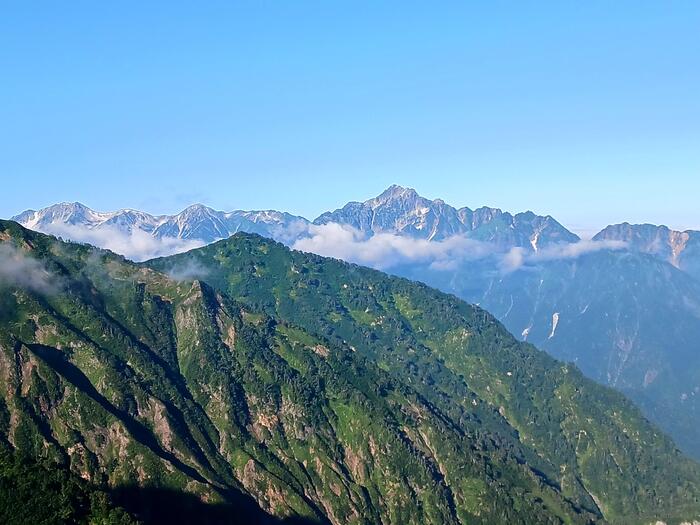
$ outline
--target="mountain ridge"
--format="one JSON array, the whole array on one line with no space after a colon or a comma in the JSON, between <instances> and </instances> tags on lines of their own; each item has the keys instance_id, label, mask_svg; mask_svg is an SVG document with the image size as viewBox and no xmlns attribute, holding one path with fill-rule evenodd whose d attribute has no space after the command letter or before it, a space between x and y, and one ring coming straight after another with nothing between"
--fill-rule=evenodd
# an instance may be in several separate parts
<instances>
[{"instance_id":1,"label":"mountain ridge","mask_svg":"<svg viewBox=\"0 0 700 525\"><path fill-rule=\"evenodd\" d=\"M80 475L116 486L126 481L170 486L216 502L235 489L254 498L267 513L314 518L332 522L461 523L649 523L661 518L675 524L700 514L700 466L686 458L621 395L585 379L575 367L560 363L513 337L487 312L423 285L350 264L294 251L255 234L241 234L186 254L139 265L87 245L68 243L0 221L0 242L63 283L52 291L31 288L5 275L0 322L0 373L9 388L0 392L0 435L17 448L42 458L64 458ZM166 273L183 266L202 269L203 279L175 280Z\"/></svg>"}]
</instances>

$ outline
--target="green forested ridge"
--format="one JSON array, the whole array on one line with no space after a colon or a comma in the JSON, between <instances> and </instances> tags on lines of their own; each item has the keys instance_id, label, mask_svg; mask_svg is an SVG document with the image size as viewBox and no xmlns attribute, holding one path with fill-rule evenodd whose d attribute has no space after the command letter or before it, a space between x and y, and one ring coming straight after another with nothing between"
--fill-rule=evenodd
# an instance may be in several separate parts
<instances>
[{"instance_id":1,"label":"green forested ridge","mask_svg":"<svg viewBox=\"0 0 700 525\"><path fill-rule=\"evenodd\" d=\"M117 500L135 489L187 492L217 511L217 521L264 522L269 514L314 522L361 523L644 523L662 519L672 524L700 516L700 467L684 457L620 395L584 379L575 367L557 362L528 345L516 342L488 313L422 285L343 263L295 252L257 236L239 235L211 246L141 266L94 248L62 242L0 221L0 243L16 247L18 256L40 263L52 280L39 286L5 275L0 295L0 438L14 449L37 458L69 464L72 471L97 486L112 488ZM144 495L136 517L153 517Z\"/></svg>"}]
</instances>

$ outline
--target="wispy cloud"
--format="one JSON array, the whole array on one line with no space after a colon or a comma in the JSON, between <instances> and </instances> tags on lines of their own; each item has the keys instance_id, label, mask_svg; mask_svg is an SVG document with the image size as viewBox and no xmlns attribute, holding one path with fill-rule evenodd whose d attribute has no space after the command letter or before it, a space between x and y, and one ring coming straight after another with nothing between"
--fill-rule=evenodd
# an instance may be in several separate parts
<instances>
[{"instance_id":1,"label":"wispy cloud","mask_svg":"<svg viewBox=\"0 0 700 525\"><path fill-rule=\"evenodd\" d=\"M51 294L60 290L62 286L62 279L49 271L43 263L10 244L0 244L0 282L6 285L19 287L45 294Z\"/></svg>"},{"instance_id":2,"label":"wispy cloud","mask_svg":"<svg viewBox=\"0 0 700 525\"><path fill-rule=\"evenodd\" d=\"M83 226L61 224L49 226L41 231L75 241L86 243L115 252L135 261L141 261L187 251L204 245L204 241L179 239L174 237L156 238L147 232L136 229L129 233L110 226L103 226L94 229L90 229Z\"/></svg>"},{"instance_id":3,"label":"wispy cloud","mask_svg":"<svg viewBox=\"0 0 700 525\"><path fill-rule=\"evenodd\" d=\"M368 236L350 226L333 223L323 225L309 225L307 236L295 241L291 247L299 250L336 258L385 270L408 264L421 264L432 270L441 271L455 270L467 262L492 258L494 266L504 273L515 271L525 266L555 260L575 259L585 254L603 250L622 249L626 244L618 241L595 241L587 240L574 243L566 243L548 246L535 253L519 246L506 251L491 243L474 240L462 235L458 235L437 241L431 241L393 234L384 233Z\"/></svg>"},{"instance_id":4,"label":"wispy cloud","mask_svg":"<svg viewBox=\"0 0 700 525\"><path fill-rule=\"evenodd\" d=\"M526 265L530 265L555 260L566 260L575 259L587 254L597 252L604 250L620 250L627 247L627 243L621 241L609 240L598 241L588 240L581 240L575 243L566 243L550 245L542 249L535 253L529 252L520 247L511 248L501 259L500 264L500 269L506 273L517 270Z\"/></svg>"},{"instance_id":5,"label":"wispy cloud","mask_svg":"<svg viewBox=\"0 0 700 525\"><path fill-rule=\"evenodd\" d=\"M184 263L176 265L170 268L167 272L168 276L178 281L184 281L196 279L204 279L210 274L210 270L195 260L189 260Z\"/></svg>"},{"instance_id":6,"label":"wispy cloud","mask_svg":"<svg viewBox=\"0 0 700 525\"><path fill-rule=\"evenodd\" d=\"M442 240L432 241L389 233L368 235L350 226L333 223L314 225L299 221L272 231L275 238L295 249L344 260L383 270L390 270L405 265L410 265L436 271L454 271L469 262L488 259L496 271L507 273L526 267L553 260L573 259L594 251L622 249L626 246L624 242L583 240L576 243L565 243L547 246L534 253L528 249L519 247L505 250L492 243L471 239L464 235L456 235ZM200 240L186 240L173 237L158 238L145 231L134 229L131 233L112 226L102 226L92 229L79 225L59 224L48 227L43 232L105 248L133 260L138 261L179 253L203 246L204 242ZM206 277L205 268L192 265L171 270L172 277L180 280Z\"/></svg>"},{"instance_id":7,"label":"wispy cloud","mask_svg":"<svg viewBox=\"0 0 700 525\"><path fill-rule=\"evenodd\" d=\"M291 247L299 250L337 258L381 269L388 269L405 263L425 263L437 270L453 269L462 261L484 258L494 253L495 247L491 244L469 239L464 236L455 236L439 241L431 241L387 233L381 233L368 237L358 230L346 225L330 223L322 225L309 225L307 237L297 240Z\"/></svg>"}]
</instances>

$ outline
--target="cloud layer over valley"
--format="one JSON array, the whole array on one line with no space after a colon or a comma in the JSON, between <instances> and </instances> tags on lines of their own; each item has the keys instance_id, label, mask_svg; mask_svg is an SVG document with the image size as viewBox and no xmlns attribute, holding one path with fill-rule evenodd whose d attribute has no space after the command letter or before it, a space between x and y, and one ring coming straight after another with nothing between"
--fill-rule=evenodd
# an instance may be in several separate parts
<instances>
[{"instance_id":1,"label":"cloud layer over valley","mask_svg":"<svg viewBox=\"0 0 700 525\"><path fill-rule=\"evenodd\" d=\"M529 265L555 260L568 260L577 258L586 254L606 250L617 250L625 248L625 243L618 241L600 241L584 240L574 243L565 243L548 246L535 252L519 247L505 249L493 243L471 239L464 235L455 235L442 240L432 241L389 233L380 233L369 237L351 226L334 223L328 223L323 225L309 225L307 236L300 238L291 245L295 249L336 258L382 270L390 270L396 267L411 264L419 264L432 270L443 271L455 270L467 262L492 258L494 265L504 273L515 271Z\"/></svg>"},{"instance_id":2,"label":"cloud layer over valley","mask_svg":"<svg viewBox=\"0 0 700 525\"><path fill-rule=\"evenodd\" d=\"M98 228L91 229L80 225L55 224L42 228L43 232L74 241L85 243L109 250L135 261L142 261L183 252L203 246L204 242L199 240L183 239L172 237L155 237L147 232L137 229L126 232L114 226L103 225Z\"/></svg>"},{"instance_id":3,"label":"cloud layer over valley","mask_svg":"<svg viewBox=\"0 0 700 525\"><path fill-rule=\"evenodd\" d=\"M626 245L619 241L601 241L583 240L573 243L564 243L547 246L535 252L522 247L503 247L493 243L473 239L461 234L438 240L430 240L392 233L378 233L371 235L347 225L333 222L321 225L293 223L286 229L279 228L275 233L277 239L294 249L343 260L387 271L410 264L436 271L453 271L470 262L492 260L494 268L505 274L534 264L555 260L573 259L592 252L623 249ZM94 229L81 225L53 224L41 229L46 233L74 241L86 243L115 252L135 261L141 261L183 252L200 247L206 244L203 240L178 238L165 236L157 237L137 228L127 231L106 224ZM184 269L174 277L199 276L201 272Z\"/></svg>"}]
</instances>

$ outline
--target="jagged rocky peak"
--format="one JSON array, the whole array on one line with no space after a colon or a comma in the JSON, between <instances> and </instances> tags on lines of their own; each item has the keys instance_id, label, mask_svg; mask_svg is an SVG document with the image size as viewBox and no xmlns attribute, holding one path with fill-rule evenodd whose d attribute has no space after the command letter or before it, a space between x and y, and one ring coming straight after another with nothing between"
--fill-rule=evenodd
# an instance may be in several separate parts
<instances>
[{"instance_id":1,"label":"jagged rocky peak","mask_svg":"<svg viewBox=\"0 0 700 525\"><path fill-rule=\"evenodd\" d=\"M409 200L422 199L422 197L417 193L415 189L393 184L378 196L365 202L372 203L377 205L386 203L390 201L402 200L405 201Z\"/></svg>"},{"instance_id":2,"label":"jagged rocky peak","mask_svg":"<svg viewBox=\"0 0 700 525\"><path fill-rule=\"evenodd\" d=\"M680 231L674 230L664 225L656 225L647 223L643 224L632 224L624 222L619 224L609 225L596 235L593 239L608 240L618 240L633 243L637 246L651 249L659 247L667 242L699 236L700 232L690 230Z\"/></svg>"},{"instance_id":3,"label":"jagged rocky peak","mask_svg":"<svg viewBox=\"0 0 700 525\"><path fill-rule=\"evenodd\" d=\"M77 202L61 202L46 209L46 212L54 215L63 217L78 216L78 217L86 215L94 211L81 203L76 201Z\"/></svg>"},{"instance_id":4,"label":"jagged rocky peak","mask_svg":"<svg viewBox=\"0 0 700 525\"><path fill-rule=\"evenodd\" d=\"M323 214L313 222L317 224L336 223L348 225L368 234L385 233L394 233L435 240L462 232L464 228L456 209L446 204L441 200L430 200L419 195L414 189L393 184L378 196L361 203L351 202L339 209Z\"/></svg>"},{"instance_id":5,"label":"jagged rocky peak","mask_svg":"<svg viewBox=\"0 0 700 525\"><path fill-rule=\"evenodd\" d=\"M313 222L320 225L333 222L351 226L370 235L378 233L392 233L430 240L441 240L456 235L465 235L476 239L495 243L504 248L516 246L536 250L543 245L562 242L575 242L580 239L549 216L543 217L530 212L513 215L496 208L482 207L473 211L467 207L457 209L440 199L431 200L421 196L413 189L393 184L378 196L361 203L352 202L337 210L323 214Z\"/></svg>"},{"instance_id":6,"label":"jagged rocky peak","mask_svg":"<svg viewBox=\"0 0 700 525\"><path fill-rule=\"evenodd\" d=\"M251 211L231 212L225 215L230 218L239 216L246 219L254 223L260 223L277 224L284 223L285 221L297 219L298 220L303 219L300 217L296 217L288 213L274 210L255 210Z\"/></svg>"},{"instance_id":7,"label":"jagged rocky peak","mask_svg":"<svg viewBox=\"0 0 700 525\"><path fill-rule=\"evenodd\" d=\"M30 221L38 212L32 209L28 209L19 214L12 217L11 219L21 224L24 224Z\"/></svg>"},{"instance_id":8,"label":"jagged rocky peak","mask_svg":"<svg viewBox=\"0 0 700 525\"><path fill-rule=\"evenodd\" d=\"M368 200L363 203L373 208L391 205L400 205L409 210L416 209L420 212L426 213L431 209L438 209L443 207L447 207L454 210L452 206L447 205L444 200L438 198L433 200L427 198L420 195L415 189L394 184L389 187L377 197Z\"/></svg>"},{"instance_id":9,"label":"jagged rocky peak","mask_svg":"<svg viewBox=\"0 0 700 525\"><path fill-rule=\"evenodd\" d=\"M223 212L218 212L202 204L194 204L184 209L182 212L169 218L155 230L155 235L162 237L172 237L188 239L209 239L213 240L228 237L228 228L225 223L225 218Z\"/></svg>"}]
</instances>

